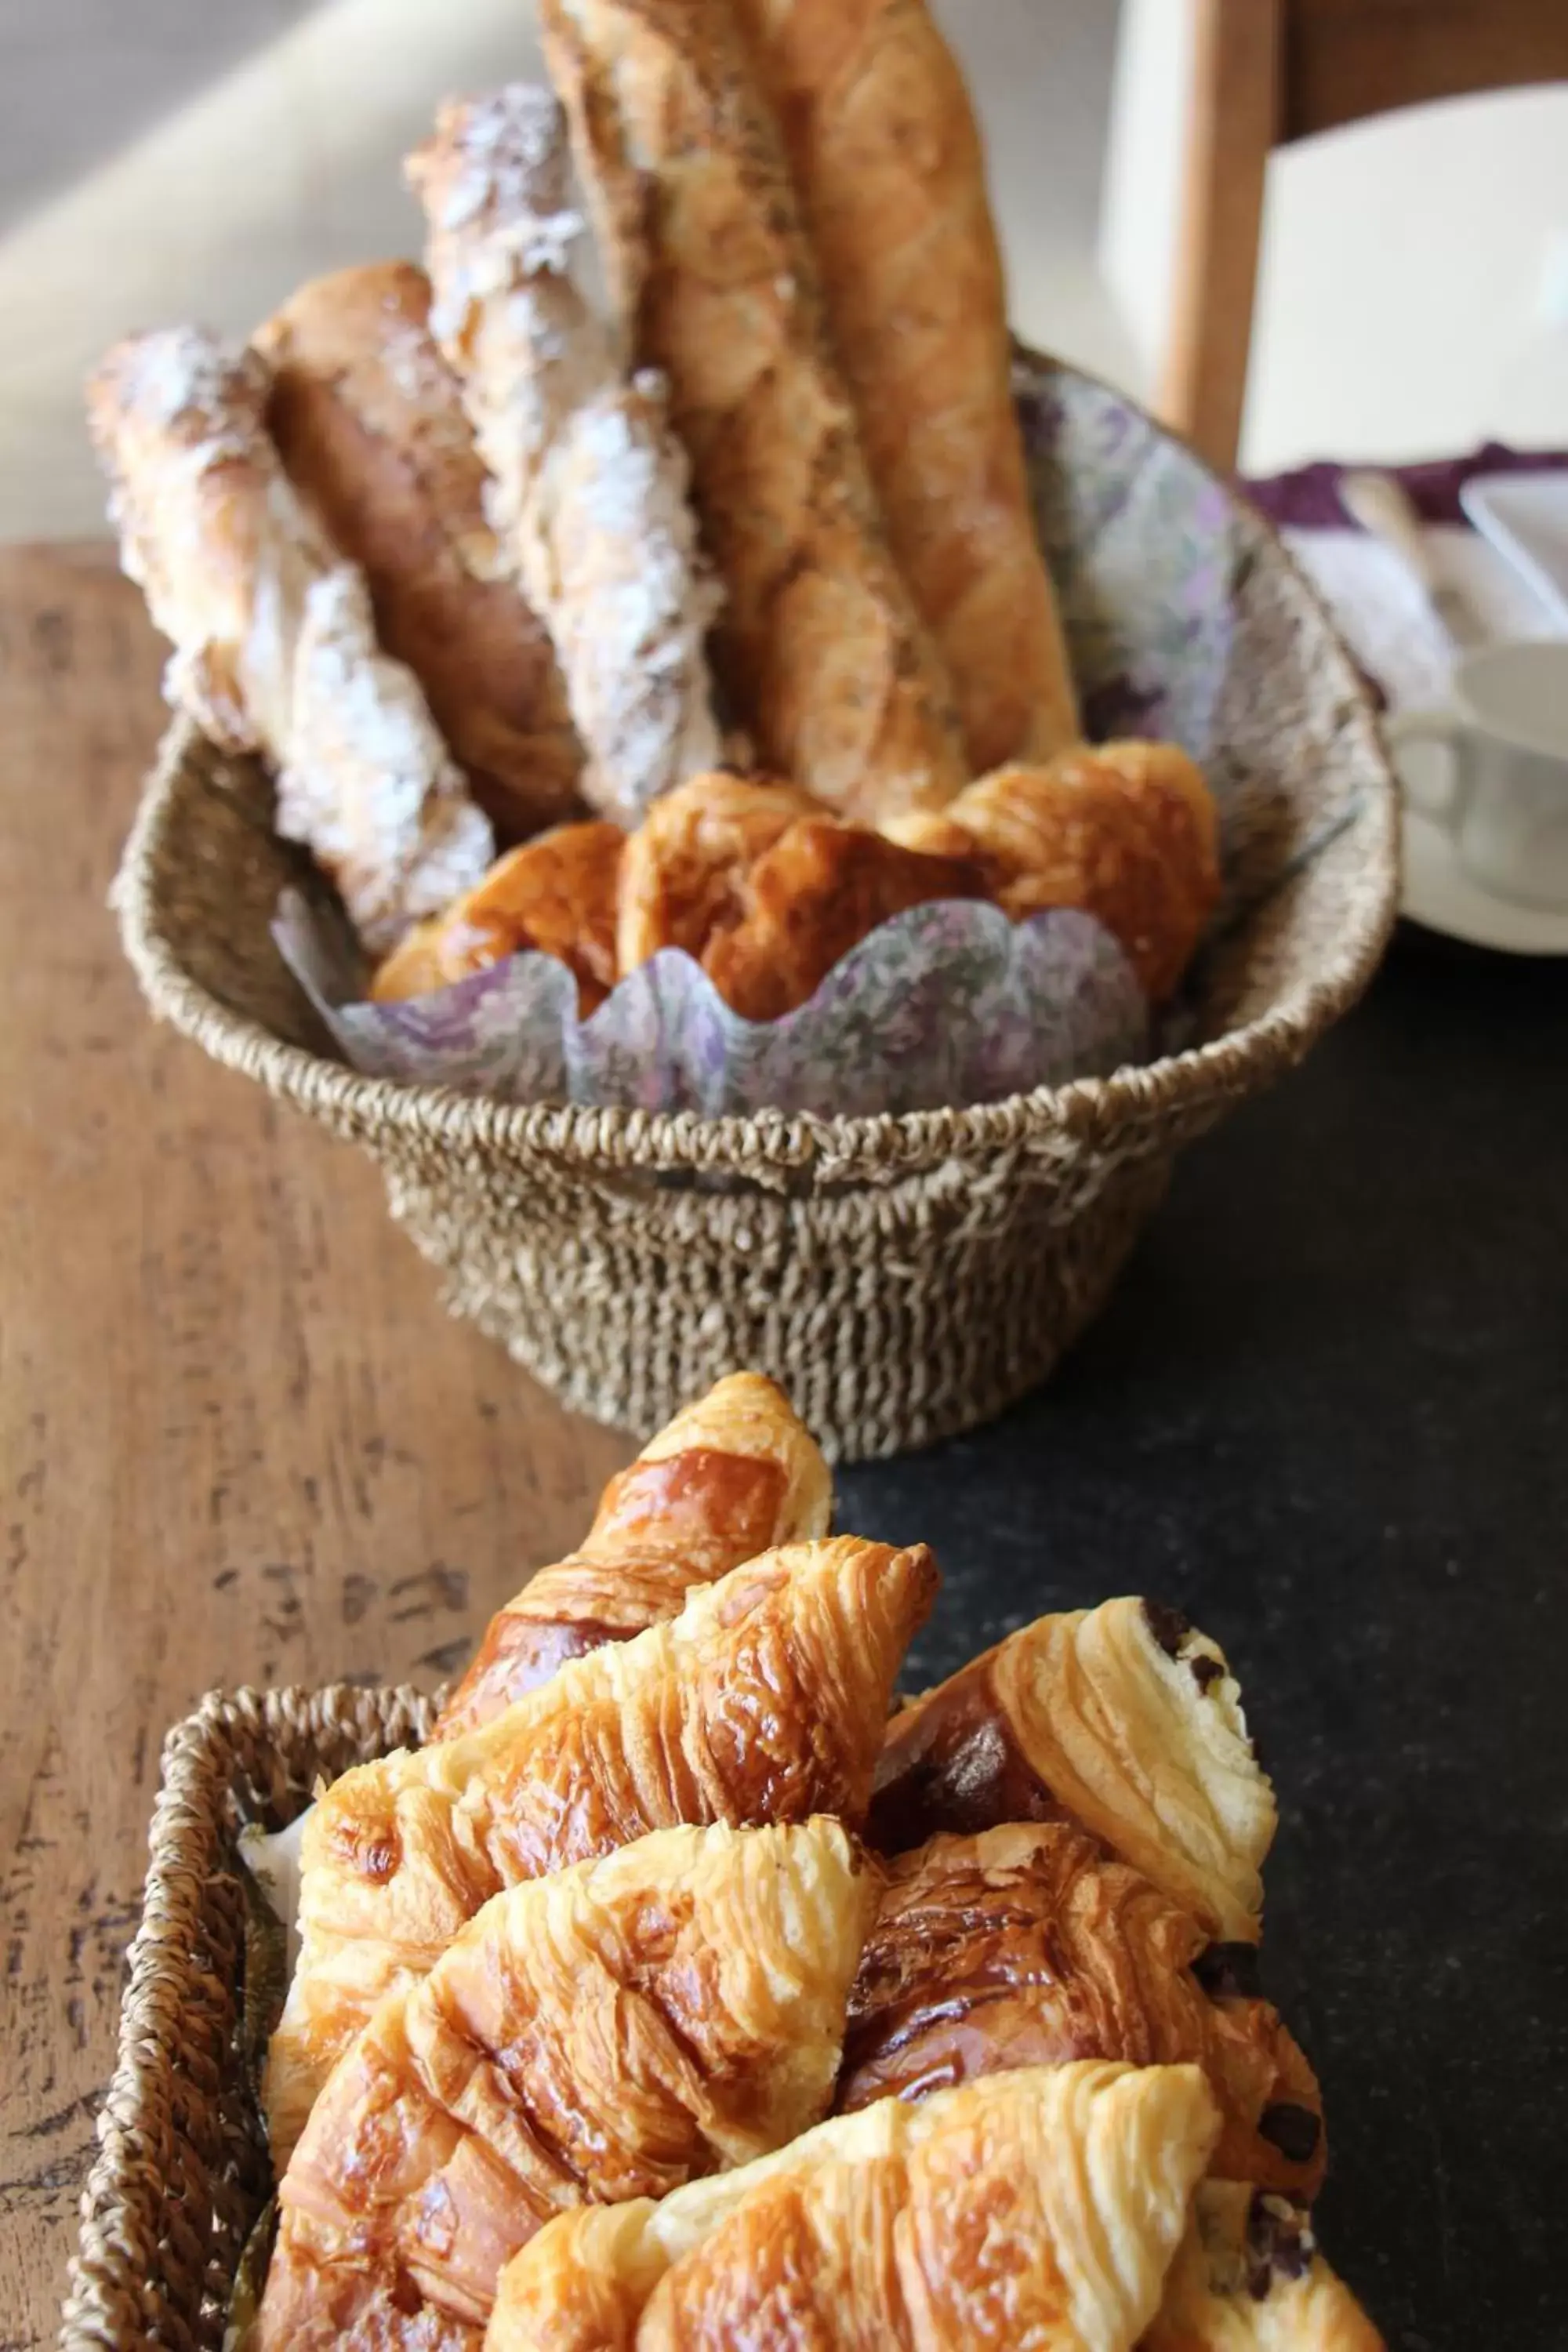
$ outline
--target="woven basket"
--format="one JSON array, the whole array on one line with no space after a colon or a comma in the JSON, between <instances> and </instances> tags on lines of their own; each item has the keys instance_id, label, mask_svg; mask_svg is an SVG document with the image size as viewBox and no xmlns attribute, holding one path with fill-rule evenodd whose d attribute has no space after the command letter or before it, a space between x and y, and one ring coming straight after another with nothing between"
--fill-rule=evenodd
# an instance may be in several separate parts
<instances>
[{"instance_id":1,"label":"woven basket","mask_svg":"<svg viewBox=\"0 0 1568 2352\"><path fill-rule=\"evenodd\" d=\"M270 2160L244 2055L245 1899L236 1870L237 1833L245 1820L281 1828L308 1803L317 1780L428 1736L434 1703L413 1691L337 1688L215 1694L166 1737L140 1929L131 1948L115 2073L98 2122L100 2150L82 2198L82 2222L61 2323L65 2351L173 2346L179 2352L218 2352L239 2254L272 2187Z\"/></svg>"},{"instance_id":2,"label":"woven basket","mask_svg":"<svg viewBox=\"0 0 1568 2352\"><path fill-rule=\"evenodd\" d=\"M1098 1309L1166 1182L1175 1150L1296 1062L1366 984L1393 921L1397 881L1394 791L1369 700L1314 595L1267 525L1136 410L1089 381L1031 358L1019 381L1042 535L1057 574L1091 732L1171 733L1205 763L1226 810L1226 906L1194 977L1190 1049L1115 1075L979 1107L865 1119L774 1115L724 1118L500 1103L357 1076L341 1063L278 955L268 928L281 886L299 876L297 855L271 834L269 791L258 772L176 726L150 782L116 886L125 946L151 1006L210 1052L371 1153L384 1171L393 1213L444 1275L447 1306L480 1323L571 1406L644 1435L726 1370L749 1366L776 1376L834 1456L858 1459L910 1448L985 1420L1043 1377Z\"/></svg>"}]
</instances>

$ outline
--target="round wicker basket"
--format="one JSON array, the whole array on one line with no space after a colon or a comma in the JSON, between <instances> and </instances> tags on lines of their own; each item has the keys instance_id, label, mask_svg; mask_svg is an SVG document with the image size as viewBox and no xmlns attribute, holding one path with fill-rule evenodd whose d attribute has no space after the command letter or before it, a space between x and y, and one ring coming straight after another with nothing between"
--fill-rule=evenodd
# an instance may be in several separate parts
<instances>
[{"instance_id":1,"label":"round wicker basket","mask_svg":"<svg viewBox=\"0 0 1568 2352\"><path fill-rule=\"evenodd\" d=\"M777 1377L833 1454L852 1459L900 1452L984 1421L1046 1375L1103 1301L1184 1143L1295 1063L1368 982L1394 919L1397 877L1394 793L1368 698L1314 595L1267 524L1137 411L1083 377L1025 356L1019 387L1043 533L1058 581L1091 732L1172 732L1206 765L1225 809L1226 902L1194 976L1187 1049L1141 1066L983 1106L863 1119L774 1114L720 1118L494 1101L358 1076L342 1064L275 949L268 924L298 855L272 835L266 781L179 724L166 740L127 848L116 892L125 947L151 1006L216 1056L368 1151L384 1169L393 1213L443 1274L448 1307L477 1320L571 1406L644 1434L726 1370L750 1366Z\"/></svg>"}]
</instances>

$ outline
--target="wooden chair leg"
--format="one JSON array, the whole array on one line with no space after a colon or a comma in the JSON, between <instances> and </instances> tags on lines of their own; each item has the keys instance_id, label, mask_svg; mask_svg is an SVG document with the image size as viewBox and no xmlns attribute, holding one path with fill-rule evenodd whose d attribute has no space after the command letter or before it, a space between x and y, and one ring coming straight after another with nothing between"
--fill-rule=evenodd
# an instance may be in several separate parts
<instances>
[{"instance_id":1,"label":"wooden chair leg","mask_svg":"<svg viewBox=\"0 0 1568 2352\"><path fill-rule=\"evenodd\" d=\"M1284 0L1183 0L1191 16L1190 75L1169 340L1156 386L1156 407L1163 419L1186 436L1207 461L1225 471L1234 467L1239 445L1259 246L1266 164L1280 123Z\"/></svg>"}]
</instances>

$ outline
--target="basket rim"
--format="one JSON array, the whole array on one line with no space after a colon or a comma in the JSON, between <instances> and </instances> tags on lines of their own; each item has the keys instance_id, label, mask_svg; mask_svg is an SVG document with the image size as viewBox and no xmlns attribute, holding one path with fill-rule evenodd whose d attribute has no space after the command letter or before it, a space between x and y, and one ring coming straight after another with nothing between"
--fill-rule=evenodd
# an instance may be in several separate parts
<instances>
[{"instance_id":1,"label":"basket rim","mask_svg":"<svg viewBox=\"0 0 1568 2352\"><path fill-rule=\"evenodd\" d=\"M346 1733L363 1749L382 1753L428 1736L435 1702L412 1685L335 1685L214 1688L164 1733L158 1790L147 1835L149 1860L133 1937L126 1956L113 2068L97 2122L98 2148L79 2201L79 2221L60 2310L60 2352L101 2352L106 2343L125 2341L110 2315L138 2305L163 2191L161 2151L170 2123L171 2089L183 2063L183 2011L177 1994L199 1968L200 1921L224 1829L227 1797L244 1770L246 1752L281 1752L288 1744L326 1756L331 1740Z\"/></svg>"},{"instance_id":2,"label":"basket rim","mask_svg":"<svg viewBox=\"0 0 1568 2352\"><path fill-rule=\"evenodd\" d=\"M366 1076L280 1037L210 993L181 963L156 923L153 877L183 772L208 747L195 722L178 715L165 732L110 894L127 956L151 1010L220 1062L342 1130L394 1132L447 1147L465 1143L589 1164L633 1162L672 1170L746 1172L875 1166L891 1171L1070 1141L1091 1146L1155 1120L1175 1105L1189 1112L1258 1090L1293 1064L1363 991L1382 957L1397 915L1399 872L1398 793L1379 716L1363 677L1347 651L1322 598L1274 526L1234 482L1221 478L1181 436L1151 418L1159 433L1182 446L1288 572L1319 622L1345 704L1365 738L1365 797L1356 814L1369 882L1355 916L1312 976L1295 981L1268 1010L1205 1043L1111 1073L1015 1094L994 1103L858 1116L771 1111L718 1116L551 1103L510 1104L433 1085ZM1025 362L1060 372L1061 363L1014 344Z\"/></svg>"}]
</instances>

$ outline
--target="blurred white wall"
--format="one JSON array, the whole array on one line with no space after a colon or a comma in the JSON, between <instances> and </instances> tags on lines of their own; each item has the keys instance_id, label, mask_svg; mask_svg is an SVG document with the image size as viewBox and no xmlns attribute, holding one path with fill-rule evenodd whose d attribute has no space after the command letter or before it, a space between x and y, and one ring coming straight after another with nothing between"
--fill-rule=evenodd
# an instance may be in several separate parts
<instances>
[{"instance_id":1,"label":"blurred white wall","mask_svg":"<svg viewBox=\"0 0 1568 2352\"><path fill-rule=\"evenodd\" d=\"M1249 470L1268 471L1324 454L1393 459L1460 452L1490 435L1523 446L1568 448L1568 84L1465 98L1349 126L1283 150L1271 160L1267 191L1263 260L1241 457Z\"/></svg>"},{"instance_id":2,"label":"blurred white wall","mask_svg":"<svg viewBox=\"0 0 1568 2352\"><path fill-rule=\"evenodd\" d=\"M1262 255L1242 452L1243 469L1263 472L1321 456L1414 457L1461 451L1490 435L1522 445L1568 446L1568 85L1479 95L1372 119L1277 151L1268 163ZM1192 17L1175 0L1127 0L1121 21L1099 249L1103 278L1132 347L1134 379L1152 383L1166 343L1177 243Z\"/></svg>"},{"instance_id":3,"label":"blurred white wall","mask_svg":"<svg viewBox=\"0 0 1568 2352\"><path fill-rule=\"evenodd\" d=\"M0 0L0 538L61 535L101 529L101 499L79 427L80 379L100 349L128 328L189 316L230 332L247 330L304 277L358 259L417 248L418 214L399 185L399 159L424 133L439 96L540 69L529 0ZM1124 374L1131 354L1096 274L1094 239L1118 0L939 0L941 16L969 69L985 123L1019 330L1098 368Z\"/></svg>"}]
</instances>

